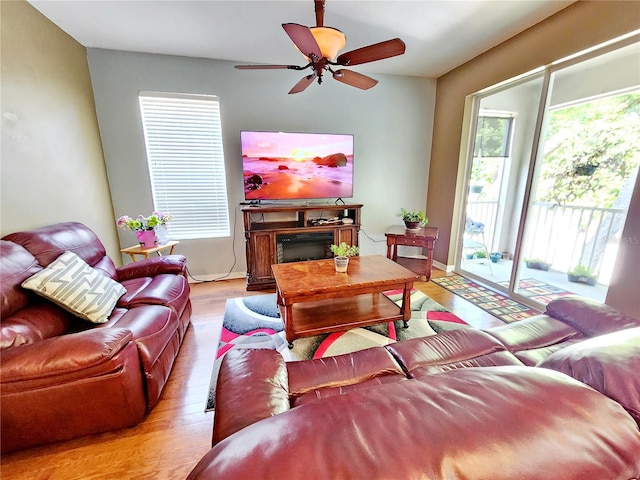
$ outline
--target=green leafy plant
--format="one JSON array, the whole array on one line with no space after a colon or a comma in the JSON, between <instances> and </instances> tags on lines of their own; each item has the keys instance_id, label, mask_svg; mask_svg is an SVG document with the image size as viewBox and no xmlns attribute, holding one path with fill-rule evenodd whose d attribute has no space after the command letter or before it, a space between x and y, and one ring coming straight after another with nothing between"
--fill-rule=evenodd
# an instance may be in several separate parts
<instances>
[{"instance_id":1,"label":"green leafy plant","mask_svg":"<svg viewBox=\"0 0 640 480\"><path fill-rule=\"evenodd\" d=\"M526 258L525 263L528 268L538 269L539 270L547 271L551 268L551 263L539 258Z\"/></svg>"},{"instance_id":2,"label":"green leafy plant","mask_svg":"<svg viewBox=\"0 0 640 480\"><path fill-rule=\"evenodd\" d=\"M146 217L140 215L136 218L132 218L128 216L122 216L117 219L117 226L125 230L137 231L152 230L159 225L166 225L172 218L171 214L159 212L153 212L150 216Z\"/></svg>"},{"instance_id":3,"label":"green leafy plant","mask_svg":"<svg viewBox=\"0 0 640 480\"><path fill-rule=\"evenodd\" d=\"M593 270L589 266L580 264L576 266L567 273L576 277L587 277L587 278L591 277L591 278L595 277L595 274Z\"/></svg>"},{"instance_id":4,"label":"green leafy plant","mask_svg":"<svg viewBox=\"0 0 640 480\"><path fill-rule=\"evenodd\" d=\"M347 242L343 242L338 245L332 244L331 243L330 248L331 252L338 257L349 257L357 255L359 252L359 247L355 246L351 246L346 243Z\"/></svg>"},{"instance_id":5,"label":"green leafy plant","mask_svg":"<svg viewBox=\"0 0 640 480\"><path fill-rule=\"evenodd\" d=\"M426 225L428 223L428 219L422 211L417 210L413 210L409 211L401 207L401 211L396 215L403 219L403 221L414 222L418 222L422 225Z\"/></svg>"}]
</instances>

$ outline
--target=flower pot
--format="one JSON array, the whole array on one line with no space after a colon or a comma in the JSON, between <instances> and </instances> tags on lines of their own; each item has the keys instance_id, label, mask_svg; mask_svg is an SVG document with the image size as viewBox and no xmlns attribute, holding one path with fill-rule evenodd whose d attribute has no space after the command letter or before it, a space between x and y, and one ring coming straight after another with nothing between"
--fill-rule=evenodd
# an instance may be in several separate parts
<instances>
[{"instance_id":1,"label":"flower pot","mask_svg":"<svg viewBox=\"0 0 640 480\"><path fill-rule=\"evenodd\" d=\"M136 231L136 235L141 246L146 248L150 248L156 246L157 242L157 238L155 230L144 230L142 231Z\"/></svg>"},{"instance_id":2,"label":"flower pot","mask_svg":"<svg viewBox=\"0 0 640 480\"><path fill-rule=\"evenodd\" d=\"M588 276L582 276L574 275L569 273L567 274L568 280L569 282L578 283L583 283L588 285L593 286L596 284L596 277Z\"/></svg>"},{"instance_id":3,"label":"flower pot","mask_svg":"<svg viewBox=\"0 0 640 480\"><path fill-rule=\"evenodd\" d=\"M337 273L346 273L349 261L349 257L339 256L335 256L334 259L335 269Z\"/></svg>"},{"instance_id":4,"label":"flower pot","mask_svg":"<svg viewBox=\"0 0 640 480\"><path fill-rule=\"evenodd\" d=\"M416 230L420 228L421 222L417 221L412 221L404 220L405 225L407 229L412 230Z\"/></svg>"},{"instance_id":5,"label":"flower pot","mask_svg":"<svg viewBox=\"0 0 640 480\"><path fill-rule=\"evenodd\" d=\"M502 253L496 252L494 252L489 254L490 259L492 263L497 263L502 257Z\"/></svg>"},{"instance_id":6,"label":"flower pot","mask_svg":"<svg viewBox=\"0 0 640 480\"><path fill-rule=\"evenodd\" d=\"M548 271L549 270L551 265L550 263L542 262L537 262L525 261L526 265L527 268L540 270L544 271Z\"/></svg>"}]
</instances>

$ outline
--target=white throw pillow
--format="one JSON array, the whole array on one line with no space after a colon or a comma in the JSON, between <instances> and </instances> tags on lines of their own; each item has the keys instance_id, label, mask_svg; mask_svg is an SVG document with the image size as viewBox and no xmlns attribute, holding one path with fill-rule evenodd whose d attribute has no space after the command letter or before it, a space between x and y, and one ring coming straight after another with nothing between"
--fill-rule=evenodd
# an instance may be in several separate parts
<instances>
[{"instance_id":1,"label":"white throw pillow","mask_svg":"<svg viewBox=\"0 0 640 480\"><path fill-rule=\"evenodd\" d=\"M94 323L106 323L118 300L127 291L122 285L92 268L73 252L65 252L44 269L24 281L22 287L30 290L50 300L79 317Z\"/></svg>"}]
</instances>

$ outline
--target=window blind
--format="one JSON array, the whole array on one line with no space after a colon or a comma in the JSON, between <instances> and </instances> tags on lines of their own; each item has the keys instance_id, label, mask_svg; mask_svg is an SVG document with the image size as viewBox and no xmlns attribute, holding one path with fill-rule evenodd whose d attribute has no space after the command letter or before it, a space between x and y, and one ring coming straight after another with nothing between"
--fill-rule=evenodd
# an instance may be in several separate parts
<instances>
[{"instance_id":1,"label":"window blind","mask_svg":"<svg viewBox=\"0 0 640 480\"><path fill-rule=\"evenodd\" d=\"M170 213L173 217L167 226L170 238L184 239L229 236L230 232L219 102L217 96L140 92L139 99L155 211Z\"/></svg>"}]
</instances>

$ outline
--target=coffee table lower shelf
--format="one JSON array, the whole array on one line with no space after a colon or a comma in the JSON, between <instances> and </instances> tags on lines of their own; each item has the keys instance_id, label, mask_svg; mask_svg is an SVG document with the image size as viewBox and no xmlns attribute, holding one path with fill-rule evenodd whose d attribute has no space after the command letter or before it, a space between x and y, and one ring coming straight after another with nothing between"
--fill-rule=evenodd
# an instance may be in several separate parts
<instances>
[{"instance_id":1,"label":"coffee table lower shelf","mask_svg":"<svg viewBox=\"0 0 640 480\"><path fill-rule=\"evenodd\" d=\"M292 317L296 319L293 323L293 338L297 338L335 332L392 321L403 321L406 328L408 326L399 306L380 293L373 293L321 301L299 302L292 305ZM290 320L286 316L286 307L279 304L280 313L285 323L285 331ZM288 346L292 347L291 339Z\"/></svg>"}]
</instances>

